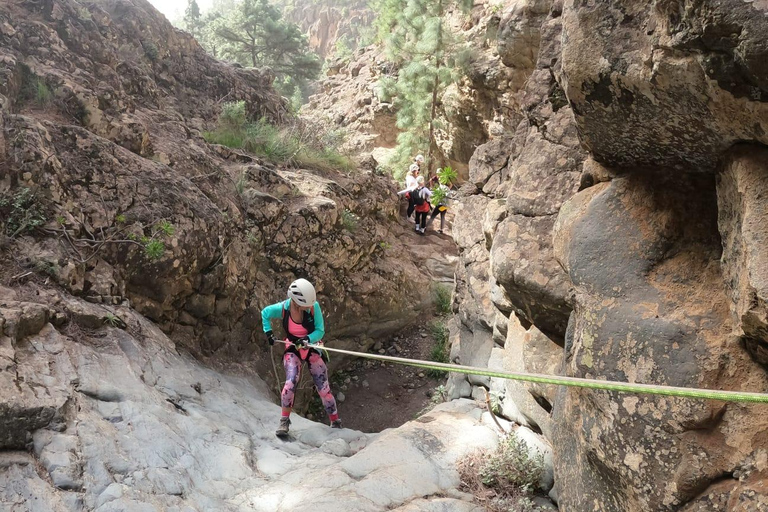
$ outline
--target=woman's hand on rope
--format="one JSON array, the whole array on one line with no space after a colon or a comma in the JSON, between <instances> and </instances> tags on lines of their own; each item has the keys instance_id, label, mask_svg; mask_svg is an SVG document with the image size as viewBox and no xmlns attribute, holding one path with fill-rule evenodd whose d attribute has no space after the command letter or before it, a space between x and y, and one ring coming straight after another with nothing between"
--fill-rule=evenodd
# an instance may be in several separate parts
<instances>
[{"instance_id":1,"label":"woman's hand on rope","mask_svg":"<svg viewBox=\"0 0 768 512\"><path fill-rule=\"evenodd\" d=\"M269 331L265 333L266 335L267 341L270 346L273 346L276 340L276 339L272 331Z\"/></svg>"}]
</instances>

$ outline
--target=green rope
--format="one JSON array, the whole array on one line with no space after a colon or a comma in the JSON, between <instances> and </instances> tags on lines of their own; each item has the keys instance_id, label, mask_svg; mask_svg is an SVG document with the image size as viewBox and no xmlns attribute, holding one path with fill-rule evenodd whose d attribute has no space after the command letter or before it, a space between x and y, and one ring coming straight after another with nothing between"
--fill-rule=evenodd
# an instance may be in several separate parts
<instances>
[{"instance_id":1,"label":"green rope","mask_svg":"<svg viewBox=\"0 0 768 512\"><path fill-rule=\"evenodd\" d=\"M698 399L708 399L733 402L768 403L768 394L764 393L703 389L610 381L529 373L517 373L496 371L483 368L426 361L374 354L363 353L327 347L323 345L322 349L341 354L407 365L426 369L443 370L443 371L546 384L631 393L647 394Z\"/></svg>"}]
</instances>

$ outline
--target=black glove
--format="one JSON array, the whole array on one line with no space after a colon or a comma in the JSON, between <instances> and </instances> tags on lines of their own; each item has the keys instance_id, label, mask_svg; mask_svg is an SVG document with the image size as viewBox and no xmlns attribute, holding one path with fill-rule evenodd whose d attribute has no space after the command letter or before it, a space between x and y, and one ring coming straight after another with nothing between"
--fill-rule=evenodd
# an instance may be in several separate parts
<instances>
[{"instance_id":1,"label":"black glove","mask_svg":"<svg viewBox=\"0 0 768 512\"><path fill-rule=\"evenodd\" d=\"M267 337L267 340L270 346L273 346L276 340L276 339L272 331L269 331L265 333Z\"/></svg>"},{"instance_id":2,"label":"black glove","mask_svg":"<svg viewBox=\"0 0 768 512\"><path fill-rule=\"evenodd\" d=\"M302 348L306 348L309 343L309 338L307 337L302 337L297 340L295 344L297 345L295 346Z\"/></svg>"}]
</instances>

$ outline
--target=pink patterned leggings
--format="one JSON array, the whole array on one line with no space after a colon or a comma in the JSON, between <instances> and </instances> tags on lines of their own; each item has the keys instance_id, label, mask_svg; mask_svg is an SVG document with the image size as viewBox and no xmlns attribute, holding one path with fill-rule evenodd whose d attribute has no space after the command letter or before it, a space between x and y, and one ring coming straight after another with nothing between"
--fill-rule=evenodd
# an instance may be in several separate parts
<instances>
[{"instance_id":1,"label":"pink patterned leggings","mask_svg":"<svg viewBox=\"0 0 768 512\"><path fill-rule=\"evenodd\" d=\"M328 377L328 372L327 367L321 356L316 351L311 350L307 359L309 370L327 414L332 418L337 416L337 409L336 402L331 392ZM286 352L283 358L283 362L286 374L286 381L281 394L281 405L285 408L292 408L294 404L295 389L297 388L301 374L301 358L293 352Z\"/></svg>"}]
</instances>

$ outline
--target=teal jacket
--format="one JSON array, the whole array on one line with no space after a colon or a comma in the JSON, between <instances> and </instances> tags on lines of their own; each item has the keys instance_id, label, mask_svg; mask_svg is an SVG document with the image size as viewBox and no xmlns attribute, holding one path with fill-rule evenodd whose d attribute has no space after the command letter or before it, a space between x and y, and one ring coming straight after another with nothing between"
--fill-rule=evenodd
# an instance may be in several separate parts
<instances>
[{"instance_id":1,"label":"teal jacket","mask_svg":"<svg viewBox=\"0 0 768 512\"><path fill-rule=\"evenodd\" d=\"M271 319L283 319L284 311L289 310L290 306L290 299L273 304L262 309L261 313L264 333L266 333L272 330L271 323ZM325 332L324 321L321 309L319 303L315 302L313 306L314 330L308 334L309 344L315 344L323 339Z\"/></svg>"}]
</instances>

